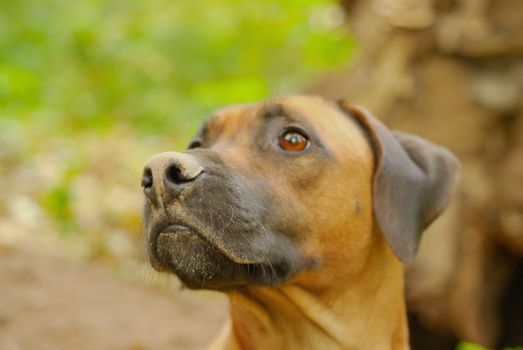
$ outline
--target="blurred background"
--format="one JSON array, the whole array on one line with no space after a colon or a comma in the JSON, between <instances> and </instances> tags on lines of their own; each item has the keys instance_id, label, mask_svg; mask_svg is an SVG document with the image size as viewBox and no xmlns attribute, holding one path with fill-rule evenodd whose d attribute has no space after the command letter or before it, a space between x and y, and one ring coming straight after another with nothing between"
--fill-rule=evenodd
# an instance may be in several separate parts
<instances>
[{"instance_id":1,"label":"blurred background","mask_svg":"<svg viewBox=\"0 0 523 350\"><path fill-rule=\"evenodd\" d=\"M301 92L362 103L389 126L421 135L453 150L463 162L462 182L452 208L426 233L417 263L407 269L409 307L414 349L481 349L460 339L494 348L523 345L523 2L516 0L275 0L259 2L234 0L150 1L52 0L0 0L0 349L198 349L209 343L227 317L225 300L214 293L184 291L174 277L155 274L149 267L144 253L140 219L141 191L139 185L143 163L160 151L183 149L201 121L216 107Z\"/></svg>"}]
</instances>

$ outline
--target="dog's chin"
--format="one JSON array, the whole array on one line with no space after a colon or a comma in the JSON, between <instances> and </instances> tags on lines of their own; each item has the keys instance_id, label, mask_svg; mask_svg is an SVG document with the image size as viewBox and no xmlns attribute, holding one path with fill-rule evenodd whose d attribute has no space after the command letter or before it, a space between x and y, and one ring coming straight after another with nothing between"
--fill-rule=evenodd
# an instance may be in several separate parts
<instances>
[{"instance_id":1,"label":"dog's chin","mask_svg":"<svg viewBox=\"0 0 523 350\"><path fill-rule=\"evenodd\" d=\"M150 254L153 265L157 270L169 272L176 274L187 287L194 289L199 289L206 288L211 289L216 288L224 282L224 279L229 279L229 276L224 276L223 268L231 264L224 256L192 229L182 226L176 225L172 225L158 233L154 240Z\"/></svg>"},{"instance_id":2,"label":"dog's chin","mask_svg":"<svg viewBox=\"0 0 523 350\"><path fill-rule=\"evenodd\" d=\"M279 285L291 277L295 271L294 265L286 261L249 264L243 264L235 262L192 229L184 226L172 225L157 234L151 247L150 257L152 265L157 270L176 274L183 284L190 289L199 289L228 290L235 289L250 285Z\"/></svg>"}]
</instances>

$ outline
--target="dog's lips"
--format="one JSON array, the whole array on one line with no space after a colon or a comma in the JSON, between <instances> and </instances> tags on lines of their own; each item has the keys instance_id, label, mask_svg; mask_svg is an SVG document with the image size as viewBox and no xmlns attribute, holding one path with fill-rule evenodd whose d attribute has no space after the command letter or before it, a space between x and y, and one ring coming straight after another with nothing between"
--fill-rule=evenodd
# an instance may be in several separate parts
<instances>
[{"instance_id":1,"label":"dog's lips","mask_svg":"<svg viewBox=\"0 0 523 350\"><path fill-rule=\"evenodd\" d=\"M174 223L157 224L150 232L150 260L152 265L157 271L175 273L185 285L191 288L201 288L204 284L206 288L222 290L240 287L251 283L276 285L289 278L298 269L290 267L286 261L271 262L257 261L252 263L243 261L227 250L214 243L212 237L207 239L206 235L192 225L178 222Z\"/></svg>"},{"instance_id":2,"label":"dog's lips","mask_svg":"<svg viewBox=\"0 0 523 350\"><path fill-rule=\"evenodd\" d=\"M192 233L188 226L177 224L171 224L162 229L159 230L159 235L165 234L180 233Z\"/></svg>"},{"instance_id":3,"label":"dog's lips","mask_svg":"<svg viewBox=\"0 0 523 350\"><path fill-rule=\"evenodd\" d=\"M149 241L150 246L154 252L157 252L158 246L158 242L161 237L166 238L169 236L182 236L191 237L195 240L198 240L208 245L218 252L222 254L234 263L244 265L266 263L264 256L252 257L242 255L244 254L239 254L225 245L220 240L210 228L202 227L196 223L190 224L183 221L176 220L163 225L154 225L151 230Z\"/></svg>"},{"instance_id":4,"label":"dog's lips","mask_svg":"<svg viewBox=\"0 0 523 350\"><path fill-rule=\"evenodd\" d=\"M179 223L170 223L155 230L152 230L149 241L153 255L158 261L159 253L159 241L163 239L173 239L177 236L184 236L188 238L190 237L194 241L200 241L200 243L204 243L223 255L236 264L252 264L265 263L262 261L252 260L237 256L233 254L219 244L215 243L213 239L208 237L192 225L178 222Z\"/></svg>"},{"instance_id":5,"label":"dog's lips","mask_svg":"<svg viewBox=\"0 0 523 350\"><path fill-rule=\"evenodd\" d=\"M173 224L171 223L156 229L152 228L149 238L150 245L157 249L157 244L160 236L165 236L177 234L198 234L187 225L179 223Z\"/></svg>"},{"instance_id":6,"label":"dog's lips","mask_svg":"<svg viewBox=\"0 0 523 350\"><path fill-rule=\"evenodd\" d=\"M151 263L154 268L160 272L169 271L171 270L170 262L163 259L161 257L159 242L169 237L178 234L192 234L187 226L179 224L168 224L155 229L151 229L149 236L148 243L150 247L150 251Z\"/></svg>"},{"instance_id":7,"label":"dog's lips","mask_svg":"<svg viewBox=\"0 0 523 350\"><path fill-rule=\"evenodd\" d=\"M203 242L210 244L208 240L200 234L198 230L186 224L177 223L175 224L169 224L155 231L151 236L151 243L155 251L159 249L158 245L160 240L171 237L171 239L177 236L182 236L193 237L193 239L201 240Z\"/></svg>"}]
</instances>

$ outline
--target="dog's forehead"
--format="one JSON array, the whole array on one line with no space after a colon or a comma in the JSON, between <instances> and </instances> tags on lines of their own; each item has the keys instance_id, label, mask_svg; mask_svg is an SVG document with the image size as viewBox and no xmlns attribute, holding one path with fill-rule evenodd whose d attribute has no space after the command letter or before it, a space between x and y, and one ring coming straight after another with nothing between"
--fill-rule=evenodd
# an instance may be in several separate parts
<instances>
[{"instance_id":1,"label":"dog's forehead","mask_svg":"<svg viewBox=\"0 0 523 350\"><path fill-rule=\"evenodd\" d=\"M314 126L319 128L323 128L328 125L330 129L333 124L341 123L346 124L346 116L341 113L340 110L334 102L317 96L293 96L291 97L283 98L272 103L281 104L285 110L292 111L291 113L305 120Z\"/></svg>"},{"instance_id":2,"label":"dog's forehead","mask_svg":"<svg viewBox=\"0 0 523 350\"><path fill-rule=\"evenodd\" d=\"M350 149L350 154L365 157L369 157L370 146L364 132L354 118L349 115L340 108L336 102L319 97L298 96L288 98L283 100L287 106L298 114L304 116L314 127L322 138L322 142L332 151L336 152L345 153Z\"/></svg>"},{"instance_id":3,"label":"dog's forehead","mask_svg":"<svg viewBox=\"0 0 523 350\"><path fill-rule=\"evenodd\" d=\"M200 132L204 138L216 139L218 137L227 137L235 135L243 128L248 120L246 119L252 119L253 112L255 108L255 104L243 104L239 105L227 106L216 111L204 121L203 125Z\"/></svg>"},{"instance_id":4,"label":"dog's forehead","mask_svg":"<svg viewBox=\"0 0 523 350\"><path fill-rule=\"evenodd\" d=\"M284 117L291 121L298 123L305 122L316 127L338 124L341 120L342 124L346 124L346 116L344 116L334 102L319 97L301 96L292 96L259 103L244 104L225 107L217 111L206 121L205 126L208 129L219 130L220 134L237 132L243 129L248 129L261 123L269 122L272 117Z\"/></svg>"},{"instance_id":5,"label":"dog's forehead","mask_svg":"<svg viewBox=\"0 0 523 350\"><path fill-rule=\"evenodd\" d=\"M205 122L204 133L211 139L236 139L244 137L248 137L266 123L270 123L273 119L282 117L295 126L312 127L324 145L334 152L347 153L348 148L353 155L360 154L367 157L368 142L355 120L341 110L335 102L320 97L300 95L271 100L266 102L230 106L217 111Z\"/></svg>"}]
</instances>

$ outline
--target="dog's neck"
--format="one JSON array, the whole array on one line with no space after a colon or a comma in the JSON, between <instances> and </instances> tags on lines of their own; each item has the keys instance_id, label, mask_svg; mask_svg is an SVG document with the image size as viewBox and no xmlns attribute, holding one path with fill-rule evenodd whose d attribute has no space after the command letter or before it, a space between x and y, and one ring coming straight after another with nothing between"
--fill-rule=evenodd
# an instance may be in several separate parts
<instances>
[{"instance_id":1,"label":"dog's neck","mask_svg":"<svg viewBox=\"0 0 523 350\"><path fill-rule=\"evenodd\" d=\"M408 335L403 290L403 271L401 263L396 259L385 245L379 245L369 256L363 269L353 276L335 276L327 288L321 288L321 282L316 285L307 285L298 281L277 288L261 287L251 287L229 293L232 320L227 348L233 350L276 349L383 349L404 350L408 349ZM304 281L311 280L305 277Z\"/></svg>"}]
</instances>

